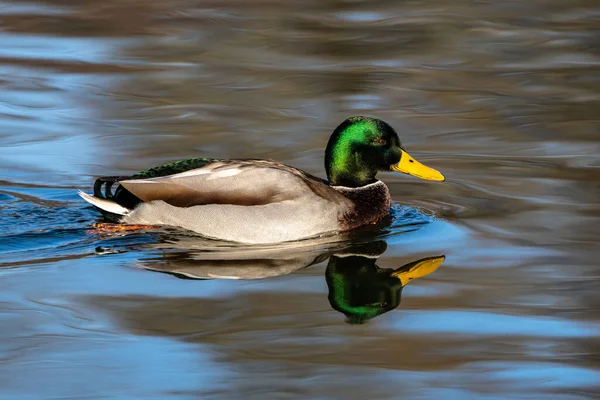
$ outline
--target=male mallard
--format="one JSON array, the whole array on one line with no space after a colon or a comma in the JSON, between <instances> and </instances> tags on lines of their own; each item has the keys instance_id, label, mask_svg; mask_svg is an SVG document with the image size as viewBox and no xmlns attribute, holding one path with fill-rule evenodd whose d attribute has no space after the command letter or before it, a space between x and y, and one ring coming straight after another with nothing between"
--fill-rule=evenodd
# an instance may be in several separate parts
<instances>
[{"instance_id":1,"label":"male mallard","mask_svg":"<svg viewBox=\"0 0 600 400\"><path fill-rule=\"evenodd\" d=\"M146 170L129 177L103 177L95 181L93 197L80 191L81 197L96 207L110 220L126 224L165 225L182 227L210 238L247 243L269 243L295 240L330 233L346 231L377 221L388 215L391 203L389 190L385 184L375 178L378 171L397 171L428 180L441 181L445 179L438 171L420 164L403 149L399 137L392 127L379 119L358 116L349 118L340 124L331 135L325 151L325 164L328 182L298 169L274 161L246 159L230 160L198 158L174 162ZM113 193L110 188L116 183L120 184Z\"/></svg>"}]
</instances>

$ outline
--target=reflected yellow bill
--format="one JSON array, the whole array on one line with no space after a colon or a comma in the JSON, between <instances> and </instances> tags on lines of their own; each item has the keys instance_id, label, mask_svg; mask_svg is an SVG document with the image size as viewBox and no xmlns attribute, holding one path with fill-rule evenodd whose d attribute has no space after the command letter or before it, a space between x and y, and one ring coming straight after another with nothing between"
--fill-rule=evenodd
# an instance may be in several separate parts
<instances>
[{"instance_id":1,"label":"reflected yellow bill","mask_svg":"<svg viewBox=\"0 0 600 400\"><path fill-rule=\"evenodd\" d=\"M407 265L390 274L400 280L403 286L404 286L411 281L430 274L434 272L441 265L445 259L445 256L441 256L437 257L434 257L423 259Z\"/></svg>"}]
</instances>

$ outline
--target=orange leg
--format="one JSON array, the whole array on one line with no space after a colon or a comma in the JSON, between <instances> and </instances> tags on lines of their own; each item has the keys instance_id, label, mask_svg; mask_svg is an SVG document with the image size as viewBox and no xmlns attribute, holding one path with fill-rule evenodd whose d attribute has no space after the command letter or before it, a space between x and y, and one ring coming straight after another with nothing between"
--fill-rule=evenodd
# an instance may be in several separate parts
<instances>
[{"instance_id":1,"label":"orange leg","mask_svg":"<svg viewBox=\"0 0 600 400\"><path fill-rule=\"evenodd\" d=\"M121 224L105 223L95 223L91 226L101 233L110 233L125 232L141 230L146 229L155 229L159 226L147 225L136 225L138 224L130 225Z\"/></svg>"}]
</instances>

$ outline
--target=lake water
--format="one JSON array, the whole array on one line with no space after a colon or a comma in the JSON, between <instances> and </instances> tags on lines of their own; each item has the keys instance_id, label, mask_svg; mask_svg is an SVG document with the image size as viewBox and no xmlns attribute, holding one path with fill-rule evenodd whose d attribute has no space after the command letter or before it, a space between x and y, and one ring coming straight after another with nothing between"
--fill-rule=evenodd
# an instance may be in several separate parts
<instances>
[{"instance_id":1,"label":"lake water","mask_svg":"<svg viewBox=\"0 0 600 400\"><path fill-rule=\"evenodd\" d=\"M592 1L293 1L50 1L0 3L0 399L261 399L265 398L372 399L593 399L600 395L600 157L600 4ZM168 161L193 157L272 158L324 177L323 152L331 131L350 115L369 115L384 119L397 129L407 150L419 160L443 172L448 180L441 185L391 173L379 174L390 188L394 203L392 220L344 238L325 238L294 245L236 248L167 229L121 234L99 233L92 226L99 214L77 196L76 189L90 190L96 176L125 175Z\"/></svg>"}]
</instances>

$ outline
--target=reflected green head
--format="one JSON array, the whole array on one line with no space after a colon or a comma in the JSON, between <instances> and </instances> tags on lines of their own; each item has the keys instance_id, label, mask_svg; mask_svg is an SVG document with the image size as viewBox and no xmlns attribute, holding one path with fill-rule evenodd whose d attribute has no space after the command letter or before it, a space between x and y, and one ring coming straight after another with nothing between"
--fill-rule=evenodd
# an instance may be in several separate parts
<instances>
[{"instance_id":1,"label":"reflected green head","mask_svg":"<svg viewBox=\"0 0 600 400\"><path fill-rule=\"evenodd\" d=\"M391 275L393 270L379 268L375 263L375 259L358 255L341 257L333 255L330 259L325 274L329 292L328 298L332 308L346 315L348 324L363 324L375 317L396 308L400 303L401 299L402 285L401 281Z\"/></svg>"},{"instance_id":2,"label":"reflected green head","mask_svg":"<svg viewBox=\"0 0 600 400\"><path fill-rule=\"evenodd\" d=\"M397 134L391 126L383 121L375 118L356 116L347 119L338 126L331 135L326 149L325 160L325 166L329 183L335 186L358 187L366 185L375 181L375 177L378 171L389 171L392 165L399 162L401 155L401 144Z\"/></svg>"}]
</instances>

